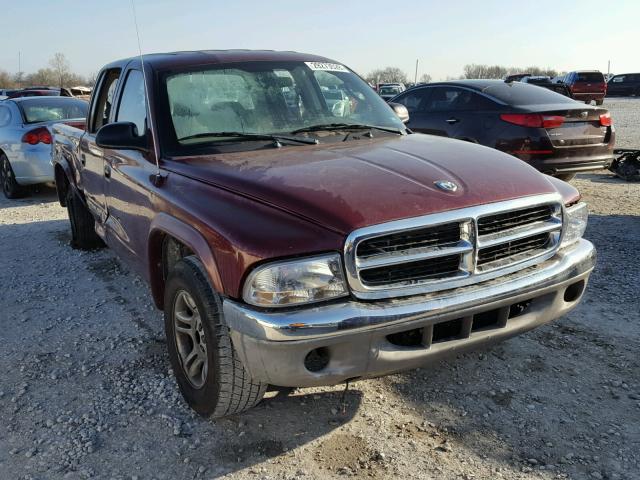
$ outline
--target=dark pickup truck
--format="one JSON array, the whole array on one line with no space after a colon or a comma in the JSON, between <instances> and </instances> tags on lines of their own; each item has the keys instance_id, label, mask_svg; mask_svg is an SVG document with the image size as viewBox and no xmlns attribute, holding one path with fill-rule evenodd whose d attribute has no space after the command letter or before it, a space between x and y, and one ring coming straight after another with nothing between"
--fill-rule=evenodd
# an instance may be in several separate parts
<instances>
[{"instance_id":1,"label":"dark pickup truck","mask_svg":"<svg viewBox=\"0 0 640 480\"><path fill-rule=\"evenodd\" d=\"M454 353L491 344L553 320L578 305L595 262L594 246L582 238L589 214L577 191L565 182L546 176L506 153L465 142L409 132L398 118L403 108L385 103L364 81L344 65L325 58L291 52L253 51L205 51L148 55L109 64L100 73L84 131L67 125L55 125L53 158L59 202L68 209L74 247L95 248L105 243L149 282L156 306L164 311L168 353L180 390L190 406L203 415L222 416L243 411L260 401L268 385L290 387L330 385L415 368ZM340 90L342 102L328 102L322 92Z\"/></svg>"}]
</instances>

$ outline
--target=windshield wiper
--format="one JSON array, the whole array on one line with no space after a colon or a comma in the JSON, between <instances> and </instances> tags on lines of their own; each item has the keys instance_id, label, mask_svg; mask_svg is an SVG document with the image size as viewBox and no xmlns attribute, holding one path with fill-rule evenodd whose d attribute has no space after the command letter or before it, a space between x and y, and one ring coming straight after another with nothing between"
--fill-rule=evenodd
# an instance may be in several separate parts
<instances>
[{"instance_id":1,"label":"windshield wiper","mask_svg":"<svg viewBox=\"0 0 640 480\"><path fill-rule=\"evenodd\" d=\"M344 130L359 129L357 130L367 129L369 130L374 129L397 134L403 135L402 131L398 129L362 124L336 123L330 123L326 124L322 124L314 125L292 131L291 134L295 134L308 132L323 131Z\"/></svg>"},{"instance_id":2,"label":"windshield wiper","mask_svg":"<svg viewBox=\"0 0 640 480\"><path fill-rule=\"evenodd\" d=\"M304 144L317 144L318 140L316 139L304 138L293 136L274 134L248 133L242 132L208 132L206 133L200 133L180 138L177 141L183 141L193 139L213 137L227 137L236 139L251 140L272 140L277 147L281 146L280 141L286 141Z\"/></svg>"}]
</instances>

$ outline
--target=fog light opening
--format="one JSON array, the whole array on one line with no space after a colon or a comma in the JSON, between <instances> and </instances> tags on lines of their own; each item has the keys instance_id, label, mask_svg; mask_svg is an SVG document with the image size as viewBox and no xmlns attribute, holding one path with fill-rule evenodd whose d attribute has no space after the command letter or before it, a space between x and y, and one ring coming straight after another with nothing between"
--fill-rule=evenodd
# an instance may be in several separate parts
<instances>
[{"instance_id":1,"label":"fog light opening","mask_svg":"<svg viewBox=\"0 0 640 480\"><path fill-rule=\"evenodd\" d=\"M305 358L304 363L305 367L308 371L316 373L321 371L326 368L329 363L330 358L329 349L326 347L321 347L313 350L308 353Z\"/></svg>"},{"instance_id":2,"label":"fog light opening","mask_svg":"<svg viewBox=\"0 0 640 480\"><path fill-rule=\"evenodd\" d=\"M565 290L564 295L564 301L569 303L574 302L579 299L583 292L585 287L585 280L580 281L575 283L571 285Z\"/></svg>"}]
</instances>

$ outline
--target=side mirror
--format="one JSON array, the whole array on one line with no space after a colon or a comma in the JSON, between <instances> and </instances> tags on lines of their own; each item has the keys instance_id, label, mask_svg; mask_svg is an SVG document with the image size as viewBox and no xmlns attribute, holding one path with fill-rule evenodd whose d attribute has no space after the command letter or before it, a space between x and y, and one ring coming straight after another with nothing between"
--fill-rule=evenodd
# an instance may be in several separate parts
<instances>
[{"instance_id":1,"label":"side mirror","mask_svg":"<svg viewBox=\"0 0 640 480\"><path fill-rule=\"evenodd\" d=\"M103 126L97 131L96 138L96 145L102 148L113 149L122 149L139 150L144 151L148 150L148 143L146 135L138 136L137 128L135 124L131 122L115 122Z\"/></svg>"},{"instance_id":2,"label":"side mirror","mask_svg":"<svg viewBox=\"0 0 640 480\"><path fill-rule=\"evenodd\" d=\"M389 103L389 104L393 110L402 122L406 124L409 120L410 118L409 113L407 109L404 105L397 103Z\"/></svg>"}]
</instances>

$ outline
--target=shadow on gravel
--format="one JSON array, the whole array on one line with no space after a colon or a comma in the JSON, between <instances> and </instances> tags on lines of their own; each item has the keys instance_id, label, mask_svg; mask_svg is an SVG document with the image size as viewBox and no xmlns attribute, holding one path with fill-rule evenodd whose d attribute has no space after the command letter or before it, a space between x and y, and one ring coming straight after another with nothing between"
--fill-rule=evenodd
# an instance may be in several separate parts
<instances>
[{"instance_id":1,"label":"shadow on gravel","mask_svg":"<svg viewBox=\"0 0 640 480\"><path fill-rule=\"evenodd\" d=\"M213 422L216 427L231 428L237 432L237 438L226 438L209 449L203 446L201 461L207 459L214 471L214 465L225 465L225 473L242 469L278 457L330 433L334 430L350 422L358 411L362 400L362 392L350 389L346 395L341 391L314 393L305 393L301 391L291 395L272 392L257 407L242 414Z\"/></svg>"},{"instance_id":2,"label":"shadow on gravel","mask_svg":"<svg viewBox=\"0 0 640 480\"><path fill-rule=\"evenodd\" d=\"M55 187L45 186L40 186L31 190L22 198L10 200L0 193L0 210L4 208L12 208L36 205L41 203L57 201L57 193Z\"/></svg>"}]
</instances>

